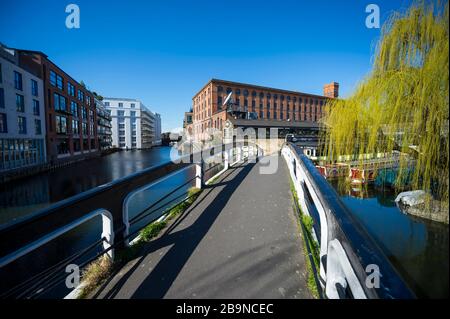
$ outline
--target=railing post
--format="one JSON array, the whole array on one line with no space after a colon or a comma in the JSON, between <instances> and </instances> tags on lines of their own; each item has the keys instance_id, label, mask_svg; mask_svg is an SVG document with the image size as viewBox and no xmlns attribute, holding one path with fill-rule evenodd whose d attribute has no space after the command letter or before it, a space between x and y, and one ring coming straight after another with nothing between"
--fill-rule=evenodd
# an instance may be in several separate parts
<instances>
[{"instance_id":1,"label":"railing post","mask_svg":"<svg viewBox=\"0 0 450 319\"><path fill-rule=\"evenodd\" d=\"M197 189L202 189L204 185L204 172L203 167L204 165L203 158L201 158L200 162L196 164L196 176L197 176L195 181L197 182L195 184Z\"/></svg>"},{"instance_id":2,"label":"railing post","mask_svg":"<svg viewBox=\"0 0 450 319\"><path fill-rule=\"evenodd\" d=\"M114 243L114 236L113 219L111 213L104 211L102 213L102 238L104 238L103 244L103 248L106 250L110 248ZM114 260L114 249L110 249L106 254L112 260Z\"/></svg>"},{"instance_id":3,"label":"railing post","mask_svg":"<svg viewBox=\"0 0 450 319\"><path fill-rule=\"evenodd\" d=\"M227 149L225 149L223 154L224 158L224 169L227 170L229 168L230 164L230 151Z\"/></svg>"}]
</instances>

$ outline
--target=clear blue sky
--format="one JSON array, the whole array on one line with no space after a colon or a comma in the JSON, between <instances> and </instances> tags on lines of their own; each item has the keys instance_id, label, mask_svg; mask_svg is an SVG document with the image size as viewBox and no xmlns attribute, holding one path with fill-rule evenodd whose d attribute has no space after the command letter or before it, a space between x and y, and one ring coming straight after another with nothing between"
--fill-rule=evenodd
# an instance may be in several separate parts
<instances>
[{"instance_id":1,"label":"clear blue sky","mask_svg":"<svg viewBox=\"0 0 450 319\"><path fill-rule=\"evenodd\" d=\"M335 80L341 84L341 97L350 94L359 80L370 70L373 48L380 30L365 28L365 6L371 3L379 4L382 22L394 10L404 10L411 2L406 0L328 0L317 1L307 0L278 1L258 0L165 0L151 1L33 0L0 0L0 41L12 47L43 51L56 63L77 80L83 80L89 88L104 96L138 98L153 111L162 113L163 131L182 126L183 111L190 109L193 96L211 77L318 94L322 94L322 85ZM71 3L79 5L81 13L81 29L67 29L65 25L65 6Z\"/></svg>"}]
</instances>

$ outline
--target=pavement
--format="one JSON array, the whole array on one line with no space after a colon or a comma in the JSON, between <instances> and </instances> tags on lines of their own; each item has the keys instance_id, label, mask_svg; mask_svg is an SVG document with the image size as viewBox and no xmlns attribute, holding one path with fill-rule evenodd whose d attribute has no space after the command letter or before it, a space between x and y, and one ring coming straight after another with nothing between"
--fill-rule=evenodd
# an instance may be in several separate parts
<instances>
[{"instance_id":1,"label":"pavement","mask_svg":"<svg viewBox=\"0 0 450 319\"><path fill-rule=\"evenodd\" d=\"M252 164L241 163L225 172L213 185L208 185L189 209L172 223L163 235L147 244L141 253L116 273L96 294L94 298L117 298L121 299L136 298L181 298L185 299L196 298L312 298L307 286L307 272L302 240L293 208L293 201L289 185L289 174L284 160L280 156L277 173L270 175L259 174L260 163Z\"/></svg>"}]
</instances>

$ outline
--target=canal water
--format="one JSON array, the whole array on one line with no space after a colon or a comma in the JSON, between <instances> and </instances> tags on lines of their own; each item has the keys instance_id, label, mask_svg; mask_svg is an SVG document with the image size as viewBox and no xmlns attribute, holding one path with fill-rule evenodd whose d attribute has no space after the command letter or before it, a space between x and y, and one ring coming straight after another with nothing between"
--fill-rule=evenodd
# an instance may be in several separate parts
<instances>
[{"instance_id":1,"label":"canal water","mask_svg":"<svg viewBox=\"0 0 450 319\"><path fill-rule=\"evenodd\" d=\"M131 174L146 168L160 164L170 162L170 147L159 147L148 150L128 151L118 152L110 155L77 163L73 165L42 174L0 185L0 224L6 224L49 206L54 203L101 185ZM75 228L71 231L22 258L1 269L0 274L0 293L6 291L17 284L46 269L47 265L52 265L95 243L101 236L101 218L97 217ZM195 176L195 169L190 166L182 170L168 176L156 183L137 193L130 199L128 207L130 219L145 210L159 199ZM149 216L130 228L130 232L137 230L137 226L143 226L163 211L173 205L172 199L181 200L189 188L193 186L194 181L179 190L156 206L168 204L153 212ZM42 296L46 297L61 297L70 292L62 284ZM79 264L102 250L101 245L97 245L85 255L76 260L74 264Z\"/></svg>"},{"instance_id":2,"label":"canal water","mask_svg":"<svg viewBox=\"0 0 450 319\"><path fill-rule=\"evenodd\" d=\"M407 215L401 212L394 202L396 195L391 188L378 188L374 186L361 187L335 182L331 182L345 204L365 227L391 261L400 274L413 290L418 297L433 298L449 298L449 229L448 225L443 224Z\"/></svg>"}]
</instances>

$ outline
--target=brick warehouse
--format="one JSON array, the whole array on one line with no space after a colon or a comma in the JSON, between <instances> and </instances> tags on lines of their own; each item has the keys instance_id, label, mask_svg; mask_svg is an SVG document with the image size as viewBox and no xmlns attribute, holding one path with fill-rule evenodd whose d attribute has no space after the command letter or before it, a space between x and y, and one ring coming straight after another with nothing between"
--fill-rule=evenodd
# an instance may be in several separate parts
<instances>
[{"instance_id":1,"label":"brick warehouse","mask_svg":"<svg viewBox=\"0 0 450 319\"><path fill-rule=\"evenodd\" d=\"M209 128L214 128L222 131L226 120L232 117L240 116L247 120L265 120L271 123L280 122L313 122L317 123L324 114L324 109L327 99L338 98L339 84L335 82L325 85L323 96L292 91L254 85L215 79L211 79L193 98L193 125L194 137L197 141L202 139L201 135ZM230 92L232 92L232 99L231 108L226 109L223 103Z\"/></svg>"},{"instance_id":2,"label":"brick warehouse","mask_svg":"<svg viewBox=\"0 0 450 319\"><path fill-rule=\"evenodd\" d=\"M20 66L39 77L43 79L44 87L46 127L47 159L53 163L63 161L67 161L91 156L98 153L97 118L96 106L93 94L69 75L48 59L47 55L38 51L23 50L17 49L19 56L19 62Z\"/></svg>"}]
</instances>

